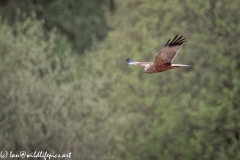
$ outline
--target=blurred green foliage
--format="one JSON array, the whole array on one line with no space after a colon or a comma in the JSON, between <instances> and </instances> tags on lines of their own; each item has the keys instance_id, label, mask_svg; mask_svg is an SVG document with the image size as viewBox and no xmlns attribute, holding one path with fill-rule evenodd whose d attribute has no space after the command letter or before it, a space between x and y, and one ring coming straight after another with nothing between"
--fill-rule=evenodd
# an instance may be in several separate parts
<instances>
[{"instance_id":1,"label":"blurred green foliage","mask_svg":"<svg viewBox=\"0 0 240 160\"><path fill-rule=\"evenodd\" d=\"M92 44L94 39L103 40L106 36L107 32L109 28L106 23L105 16L105 11L114 11L114 4L113 0L87 0L89 1L81 0L67 0L69 1L61 0L34 0L22 1L8 0L4 0L0 2L0 12L2 16L7 18L8 22L13 23L16 21L16 16L19 16L15 9L18 9L28 15L31 15L32 11L36 12L37 18L41 20L44 19L44 27L46 31L56 28L62 33L68 37L68 39L72 44L74 51L82 55L84 51L90 48Z\"/></svg>"},{"instance_id":2,"label":"blurred green foliage","mask_svg":"<svg viewBox=\"0 0 240 160\"><path fill-rule=\"evenodd\" d=\"M46 35L43 28L43 22L37 20L34 16L26 17L24 21L17 22L12 27L8 25L2 19L0 29L1 34L0 43L0 53L1 57L0 62L0 115L1 122L0 147L2 151L11 151L18 153L23 150L29 153L36 151L48 151L48 153L57 153L61 154L71 152L73 157L77 159L89 159L103 155L105 148L106 147L95 146L95 142L104 146L101 141L106 142L104 138L97 138L102 135L100 131L95 135L97 129L101 126L100 120L104 118L103 115L98 115L97 110L89 106L82 104L81 82L82 76L80 70L81 66L77 64L76 56L71 53L70 44L64 44L68 46L61 51L55 48L61 47L57 40L59 35L53 30Z\"/></svg>"},{"instance_id":3,"label":"blurred green foliage","mask_svg":"<svg viewBox=\"0 0 240 160\"><path fill-rule=\"evenodd\" d=\"M240 1L215 0L201 1L183 0L158 1L132 0L127 1L115 0L116 12L106 12L105 20L111 29L106 38L100 42L96 40L88 44L91 48L80 60L79 56L72 53L71 46L74 42L64 38L65 33L46 29L43 21L37 20L36 16L26 16L10 25L5 20L1 18L0 33L0 112L1 140L0 147L4 150L12 150L16 152L23 150L30 151L41 150L58 153L72 152L73 159L91 160L95 159L106 160L134 160L138 159L167 160L240 160L240 101L239 97L240 93L240 53L238 37L240 36L239 19L240 12L238 8ZM189 68L182 68L152 75L145 74L143 68L127 65L125 59L129 57L136 61L153 61L155 55L164 45L168 39L174 37L176 33L181 34L188 38L174 62L193 65ZM58 22L63 23L67 21L63 20Z\"/></svg>"}]
</instances>

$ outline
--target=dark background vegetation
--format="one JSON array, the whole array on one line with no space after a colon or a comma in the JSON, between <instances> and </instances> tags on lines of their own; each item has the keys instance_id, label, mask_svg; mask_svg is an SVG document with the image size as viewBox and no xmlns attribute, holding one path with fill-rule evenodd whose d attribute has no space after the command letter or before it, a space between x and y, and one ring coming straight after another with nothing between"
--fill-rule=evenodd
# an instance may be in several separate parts
<instances>
[{"instance_id":1,"label":"dark background vegetation","mask_svg":"<svg viewBox=\"0 0 240 160\"><path fill-rule=\"evenodd\" d=\"M148 0L130 0L126 1L118 0L50 0L31 0L25 1L1 0L0 5L0 146L2 151L12 151L17 153L23 150L29 153L36 151L47 151L51 153L72 153L72 159L91 160L222 160L240 160L240 19L240 1L234 0L208 0L204 1L190 0ZM142 68L127 65L124 60L129 57L137 61L152 61L158 50L176 34L182 34L189 39L184 45L174 63L192 64L191 68L182 68L152 75L145 74Z\"/></svg>"}]
</instances>

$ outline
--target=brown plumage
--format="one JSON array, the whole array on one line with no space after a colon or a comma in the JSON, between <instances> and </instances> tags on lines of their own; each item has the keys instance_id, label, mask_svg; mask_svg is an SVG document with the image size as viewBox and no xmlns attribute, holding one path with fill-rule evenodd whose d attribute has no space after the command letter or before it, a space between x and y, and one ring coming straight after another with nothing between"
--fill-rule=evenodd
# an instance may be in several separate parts
<instances>
[{"instance_id":1,"label":"brown plumage","mask_svg":"<svg viewBox=\"0 0 240 160\"><path fill-rule=\"evenodd\" d=\"M144 71L145 69L145 73L149 73L150 74L160 72L162 72L170 69L179 68L183 66L186 67L190 66L191 65L177 64L172 64L173 61L176 56L184 43L185 41L186 43L186 38L183 38L183 36L178 37L178 35L176 35L174 39L172 41L169 39L166 44L157 54L154 61L152 62L135 62L128 58L126 60L129 65L132 65L145 66Z\"/></svg>"}]
</instances>

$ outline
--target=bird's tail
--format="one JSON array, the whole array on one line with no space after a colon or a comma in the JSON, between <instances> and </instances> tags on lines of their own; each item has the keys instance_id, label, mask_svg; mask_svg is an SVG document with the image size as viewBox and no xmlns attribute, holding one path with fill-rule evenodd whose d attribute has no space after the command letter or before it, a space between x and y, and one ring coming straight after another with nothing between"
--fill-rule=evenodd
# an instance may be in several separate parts
<instances>
[{"instance_id":1,"label":"bird's tail","mask_svg":"<svg viewBox=\"0 0 240 160\"><path fill-rule=\"evenodd\" d=\"M179 64L172 64L173 67L190 67L192 65Z\"/></svg>"}]
</instances>

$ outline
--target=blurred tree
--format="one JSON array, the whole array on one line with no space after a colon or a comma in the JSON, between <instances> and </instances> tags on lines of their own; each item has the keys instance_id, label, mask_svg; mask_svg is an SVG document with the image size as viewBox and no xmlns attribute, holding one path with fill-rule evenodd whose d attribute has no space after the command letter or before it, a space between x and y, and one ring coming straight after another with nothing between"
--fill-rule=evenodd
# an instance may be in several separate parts
<instances>
[{"instance_id":1,"label":"blurred tree","mask_svg":"<svg viewBox=\"0 0 240 160\"><path fill-rule=\"evenodd\" d=\"M109 28L106 23L105 16L105 11L109 10L112 11L114 10L114 0L102 0L98 1L94 0L87 1L81 0L71 0L67 1L61 0L50 0L52 1L43 0L17 1L11 0L6 1L0 1L0 12L3 17L8 19L10 23L16 22L16 9L19 9L23 12L27 13L27 15L31 15L31 11L36 11L38 19L44 19L46 23L45 24L45 28L47 31L52 29L55 27L63 34L67 36L70 41L72 42L74 50L78 53L82 54L85 50L90 48L92 44L94 38L98 40L103 40L105 37Z\"/></svg>"},{"instance_id":2,"label":"blurred tree","mask_svg":"<svg viewBox=\"0 0 240 160\"><path fill-rule=\"evenodd\" d=\"M51 31L45 36L41 22L29 19L25 19L11 27L2 21L0 28L1 35L0 40L0 83L1 135L1 148L8 150L43 150L58 152L72 152L75 159L100 159L133 160L137 159L186 160L227 160L233 160L240 159L240 146L239 105L240 83L239 43L237 39L240 33L238 16L240 12L238 8L240 2L236 1L218 0L201 1L184 0L158 1L132 0L126 1L116 0L116 10L114 15L107 14L107 23L113 28L103 42L94 41L91 49L84 57L83 63L79 65L69 53L70 44L61 36ZM182 34L189 39L174 61L191 64L192 68L184 68L151 75L145 74L142 68L127 65L125 59L129 57L137 61L144 60L152 61L158 50L175 34Z\"/></svg>"},{"instance_id":3,"label":"blurred tree","mask_svg":"<svg viewBox=\"0 0 240 160\"><path fill-rule=\"evenodd\" d=\"M113 148L115 159L159 159L163 160L178 159L190 160L195 159L209 159L222 160L229 159L233 160L240 159L240 128L239 123L240 119L239 98L240 89L239 72L239 45L236 38L240 34L238 17L240 13L237 7L240 3L236 1L214 1L194 2L190 0L180 1L176 0L164 1L129 0L128 2L116 1L116 12L114 16L109 16L108 21L114 30L109 33L103 44L94 51L92 58L87 57L85 61L92 60L92 64L89 69L98 68L99 72L95 79L101 81L105 76L109 77L104 94L113 113L121 125L121 130L118 131L119 135ZM182 34L189 39L182 49L175 61L192 64L192 68L183 68L152 75L145 75L143 69L126 65L125 60L128 56L137 61L144 60L152 61L157 51L165 44L169 37L173 37L176 34ZM96 66L94 62L102 64L102 66Z\"/></svg>"},{"instance_id":4,"label":"blurred tree","mask_svg":"<svg viewBox=\"0 0 240 160\"><path fill-rule=\"evenodd\" d=\"M81 80L82 76L80 66L71 52L69 41L57 40L63 36L57 34L54 30L50 31L46 34L43 28L43 22L37 20L33 13L33 18L26 17L20 21L16 21L12 27L0 18L0 30L1 34L0 39L0 126L0 148L4 151L12 151L17 154L21 151L25 151L30 154L35 151L46 151L49 153L62 154L71 152L72 159L81 159L85 160L100 159L105 160L108 153L108 147L112 136L111 127L108 121L108 106L104 99L100 99L96 101L91 97L95 98L99 95L91 90L86 91L82 86L85 79ZM90 104L95 102L98 106ZM101 87L101 82L97 86ZM95 80L88 79L91 82Z\"/></svg>"}]
</instances>

